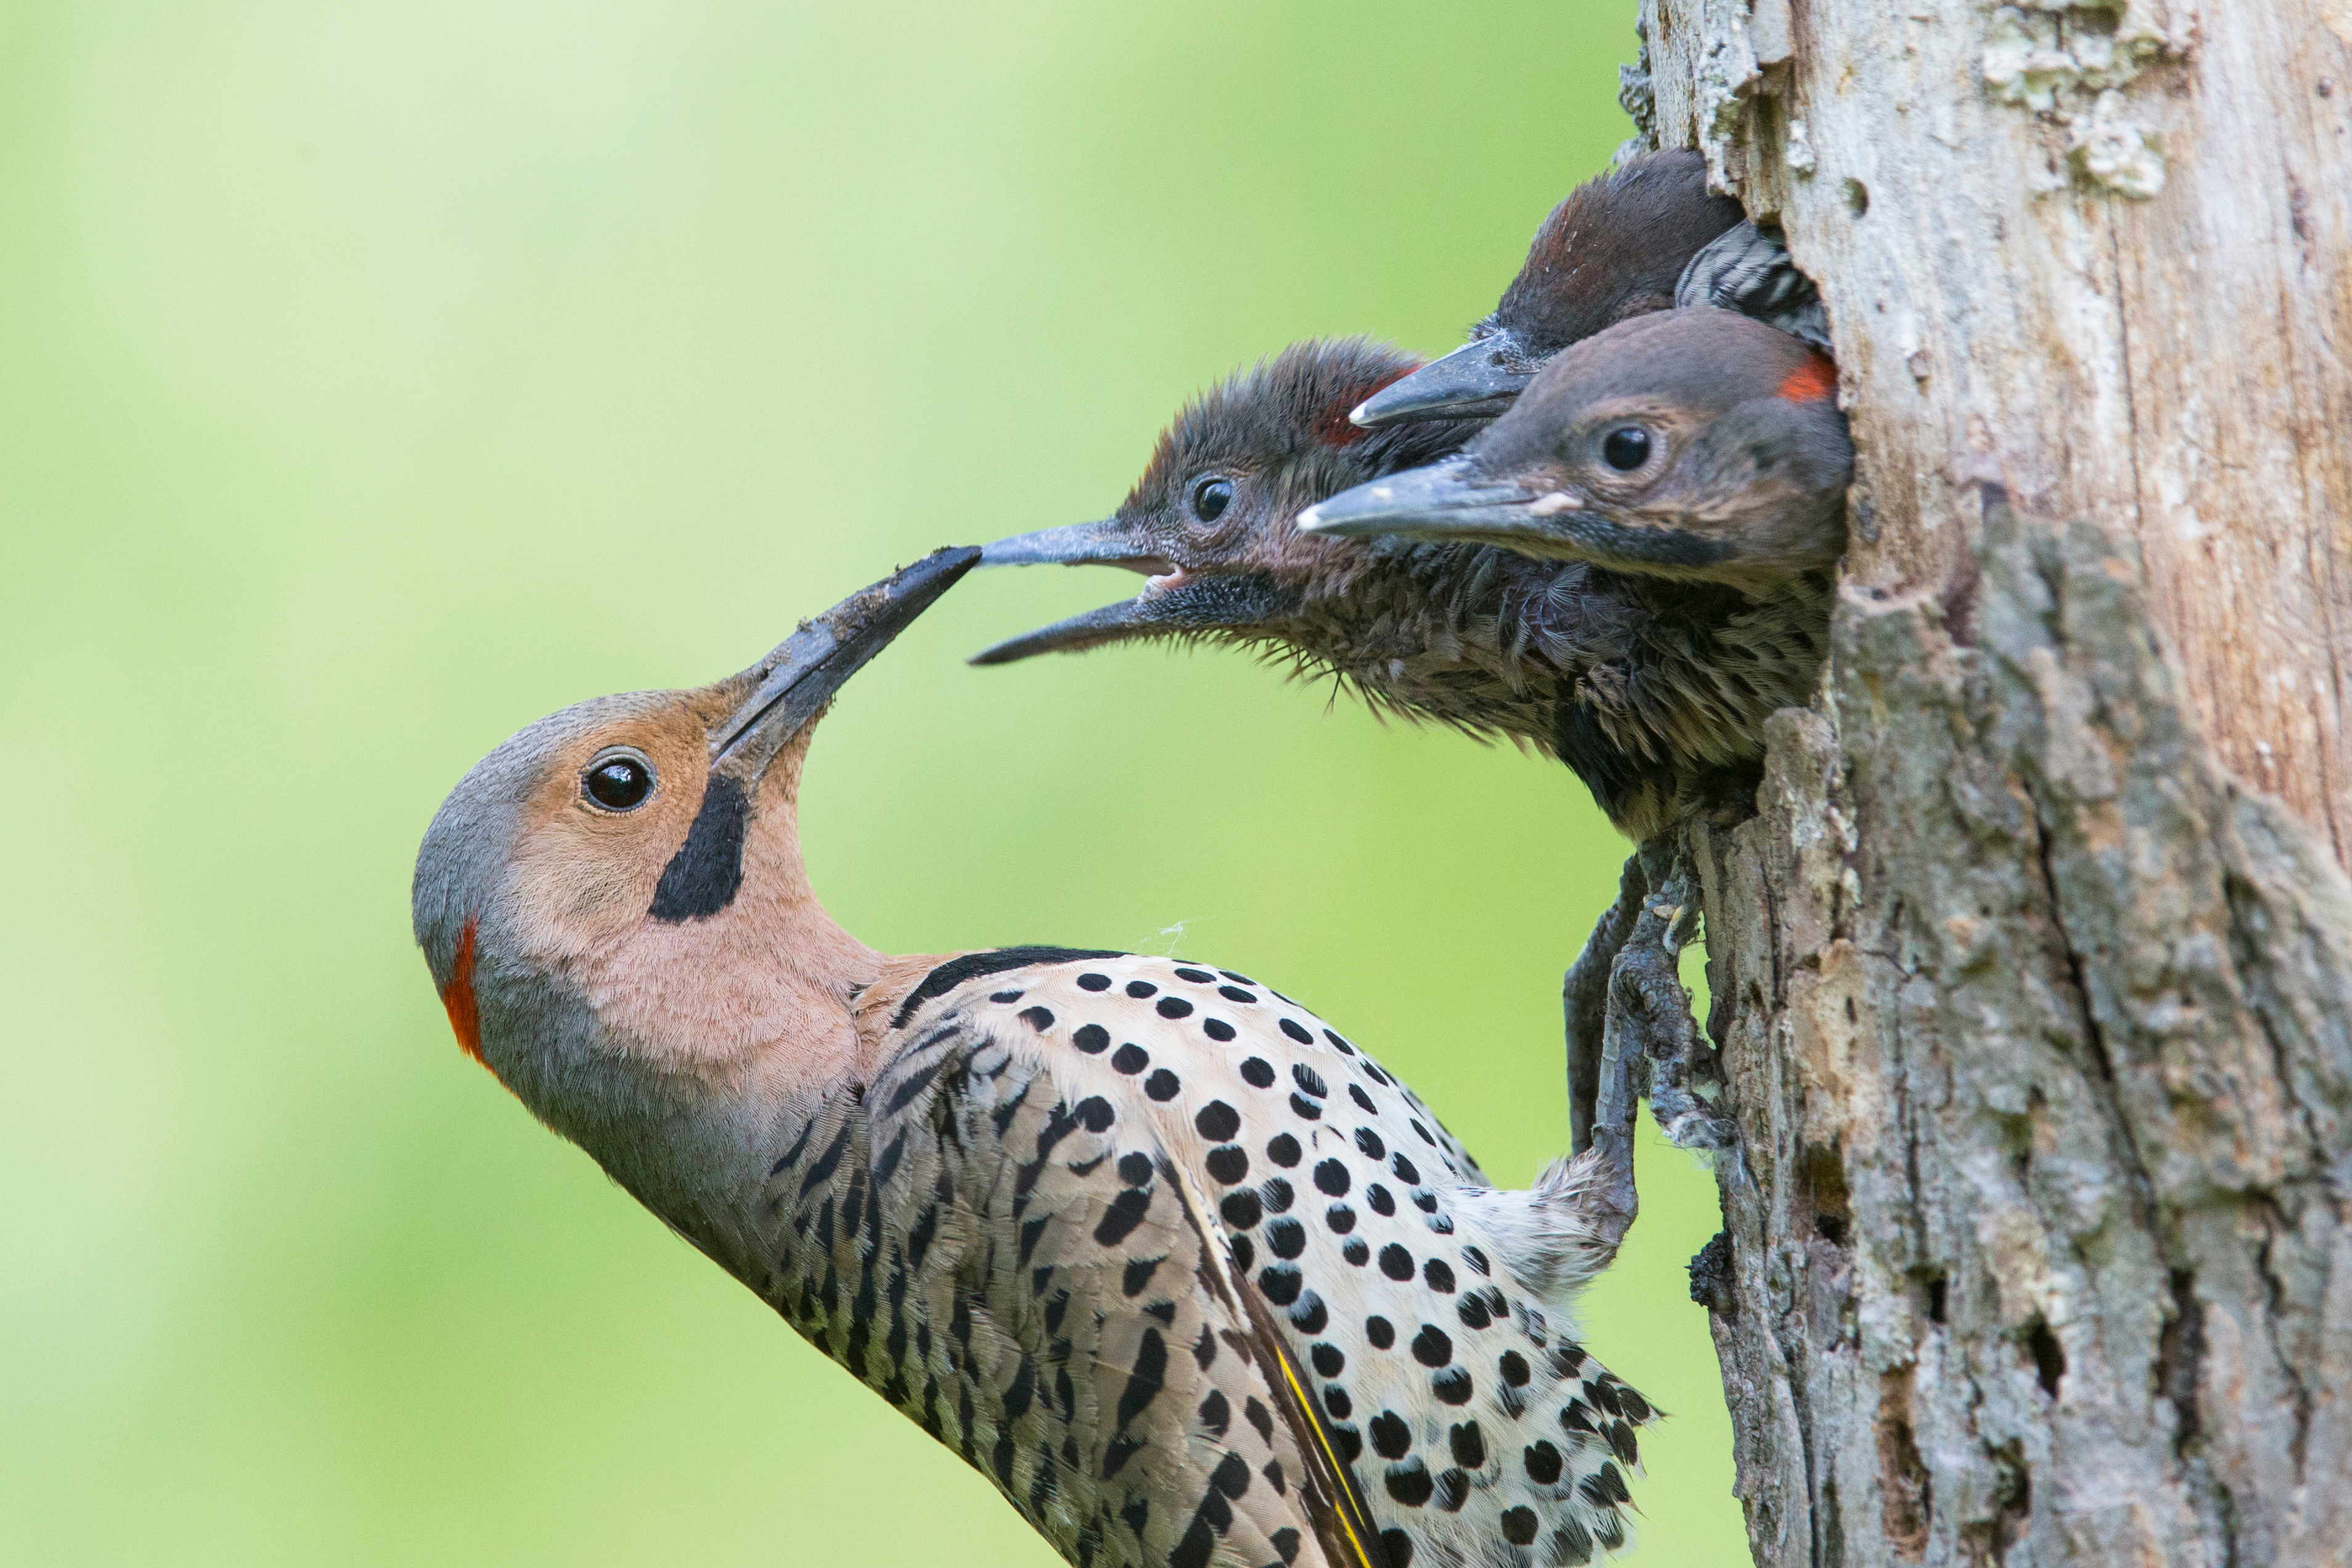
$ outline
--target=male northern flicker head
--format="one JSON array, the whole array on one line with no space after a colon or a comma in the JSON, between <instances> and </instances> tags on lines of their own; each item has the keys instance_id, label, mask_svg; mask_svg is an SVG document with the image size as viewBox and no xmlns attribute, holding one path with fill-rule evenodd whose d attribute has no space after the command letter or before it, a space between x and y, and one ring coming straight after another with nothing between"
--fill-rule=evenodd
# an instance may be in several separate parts
<instances>
[{"instance_id":1,"label":"male northern flicker head","mask_svg":"<svg viewBox=\"0 0 2352 1568\"><path fill-rule=\"evenodd\" d=\"M1108 951L1025 947L889 959L849 937L818 906L799 858L795 791L811 725L843 681L978 558L944 551L823 615L751 668L700 689L595 699L527 727L470 771L435 816L416 867L414 926L458 1037L536 1113L880 1396L971 1462L1068 1563L1161 1568L1411 1568L1415 1563L1500 1562L1571 1568L1622 1545L1638 1429L1656 1414L1576 1341L1569 1303L1612 1256L1633 1216L1630 1084L1612 1134L1523 1191L1496 1191L1423 1103L1361 1048L1283 994L1232 970Z\"/></svg>"},{"instance_id":2,"label":"male northern flicker head","mask_svg":"<svg viewBox=\"0 0 2352 1568\"><path fill-rule=\"evenodd\" d=\"M814 899L801 861L793 805L812 727L841 685L979 560L976 549L939 552L817 616L751 668L696 690L625 694L584 701L528 726L476 764L436 814L418 857L413 896L414 926L460 1042L551 1126L596 1148L619 1177L639 1191L632 1116L652 1079L739 1085L759 1076L781 1097L796 1072L821 1078L847 1060L851 987L871 981L883 961L833 923Z\"/></svg>"},{"instance_id":3,"label":"male northern flicker head","mask_svg":"<svg viewBox=\"0 0 2352 1568\"><path fill-rule=\"evenodd\" d=\"M985 546L984 565L1105 564L1146 574L1137 595L1002 643L975 657L974 664L1002 664L1045 651L1084 649L1128 640L1205 638L1246 643L1312 643L1318 616L1346 598L1379 552L1361 542L1302 538L1292 522L1303 508L1370 478L1430 463L1459 447L1477 425L1460 421L1426 422L1409 429L1371 433L1349 424L1347 413L1373 390L1413 369L1419 360L1364 339L1304 341L1223 382L1185 405L1161 435L1147 467L1118 510L1105 520L1014 536Z\"/></svg>"},{"instance_id":4,"label":"male northern flicker head","mask_svg":"<svg viewBox=\"0 0 2352 1568\"><path fill-rule=\"evenodd\" d=\"M1298 520L1302 532L1480 543L1662 579L1720 583L1751 592L1832 564L1844 547L1844 490L1852 477L1853 451L1830 360L1808 343L1739 314L1701 307L1635 318L1582 341L1553 358L1513 407L1460 453L1420 471L1377 479L1314 507Z\"/></svg>"},{"instance_id":5,"label":"male northern flicker head","mask_svg":"<svg viewBox=\"0 0 2352 1568\"><path fill-rule=\"evenodd\" d=\"M1672 308L1682 274L1700 249L1742 220L1738 201L1708 194L1706 163L1698 153L1680 149L1643 154L1579 186L1555 207L1537 231L1521 270L1507 287L1494 311L1474 327L1467 343L1378 392L1353 411L1356 423L1372 428L1416 419L1500 415L1551 355L1570 344L1631 317Z\"/></svg>"}]
</instances>

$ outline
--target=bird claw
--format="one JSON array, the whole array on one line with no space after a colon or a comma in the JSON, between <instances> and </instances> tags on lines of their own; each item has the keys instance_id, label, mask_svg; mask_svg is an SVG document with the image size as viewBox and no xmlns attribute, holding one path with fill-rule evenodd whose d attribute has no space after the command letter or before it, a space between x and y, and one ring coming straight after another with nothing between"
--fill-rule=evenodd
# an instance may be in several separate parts
<instances>
[{"instance_id":1,"label":"bird claw","mask_svg":"<svg viewBox=\"0 0 2352 1568\"><path fill-rule=\"evenodd\" d=\"M1680 952L1696 930L1697 919L1686 865L1677 848L1654 847L1643 853L1654 889L1642 900L1642 911L1610 967L1603 1057L1647 1062L1652 1113L1669 1140L1678 1147L1720 1151L1737 1142L1737 1125L1716 1106L1722 1081L1713 1050L1702 1043L1679 973ZM1602 1107L1603 1121L1611 1110L1630 1120L1630 1107Z\"/></svg>"}]
</instances>

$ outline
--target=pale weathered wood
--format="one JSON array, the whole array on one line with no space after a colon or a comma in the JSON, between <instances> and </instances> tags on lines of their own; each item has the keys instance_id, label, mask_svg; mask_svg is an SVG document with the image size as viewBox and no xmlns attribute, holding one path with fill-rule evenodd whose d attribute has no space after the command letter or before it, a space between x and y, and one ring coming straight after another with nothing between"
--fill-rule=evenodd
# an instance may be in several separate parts
<instances>
[{"instance_id":1,"label":"pale weathered wood","mask_svg":"<svg viewBox=\"0 0 2352 1568\"><path fill-rule=\"evenodd\" d=\"M1770 1565L2352 1563L2352 774L2340 675L2352 633L2352 2L1991 5L1913 0L1643 0L1647 54L1626 95L1661 144L1701 146L1725 187L1781 223L1827 303L1859 455L1852 547L1821 701L1777 718L1757 819L1698 835L1715 1016L1744 1148L1722 1171L1729 1246L1694 1275L1714 1310L1756 1560Z\"/></svg>"}]
</instances>

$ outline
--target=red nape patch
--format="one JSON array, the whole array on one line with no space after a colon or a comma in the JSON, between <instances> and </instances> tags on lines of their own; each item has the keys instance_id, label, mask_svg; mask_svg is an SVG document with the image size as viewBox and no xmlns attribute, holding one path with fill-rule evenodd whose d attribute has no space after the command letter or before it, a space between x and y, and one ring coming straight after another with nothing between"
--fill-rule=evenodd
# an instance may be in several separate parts
<instances>
[{"instance_id":1,"label":"red nape patch","mask_svg":"<svg viewBox=\"0 0 2352 1568\"><path fill-rule=\"evenodd\" d=\"M1776 390L1775 395L1783 400L1800 403L1826 399L1832 395L1836 387L1836 373L1832 361L1816 352L1787 376Z\"/></svg>"},{"instance_id":2,"label":"red nape patch","mask_svg":"<svg viewBox=\"0 0 2352 1568\"><path fill-rule=\"evenodd\" d=\"M453 1030L464 1052L487 1068L488 1065L480 1047L478 1013L473 986L476 944L476 921L469 918L464 928L455 956L451 979L440 994Z\"/></svg>"},{"instance_id":3,"label":"red nape patch","mask_svg":"<svg viewBox=\"0 0 2352 1568\"><path fill-rule=\"evenodd\" d=\"M1314 434L1320 443L1329 447L1343 447L1372 433L1351 423L1349 416L1353 409L1381 391L1422 367L1418 363L1400 369L1385 378L1346 394L1325 409L1314 428Z\"/></svg>"}]
</instances>

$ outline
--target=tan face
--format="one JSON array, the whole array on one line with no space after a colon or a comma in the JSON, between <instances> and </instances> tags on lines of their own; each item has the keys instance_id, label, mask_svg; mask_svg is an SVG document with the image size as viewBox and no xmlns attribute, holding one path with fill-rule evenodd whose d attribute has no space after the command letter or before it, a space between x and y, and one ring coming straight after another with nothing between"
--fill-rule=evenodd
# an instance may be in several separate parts
<instances>
[{"instance_id":1,"label":"tan face","mask_svg":"<svg viewBox=\"0 0 2352 1568\"><path fill-rule=\"evenodd\" d=\"M683 700L651 711L611 720L568 740L548 758L522 809L509 885L514 908L524 914L520 943L530 956L547 965L565 965L603 952L645 929L664 869L683 845L702 801L709 766L708 731L694 711Z\"/></svg>"}]
</instances>

